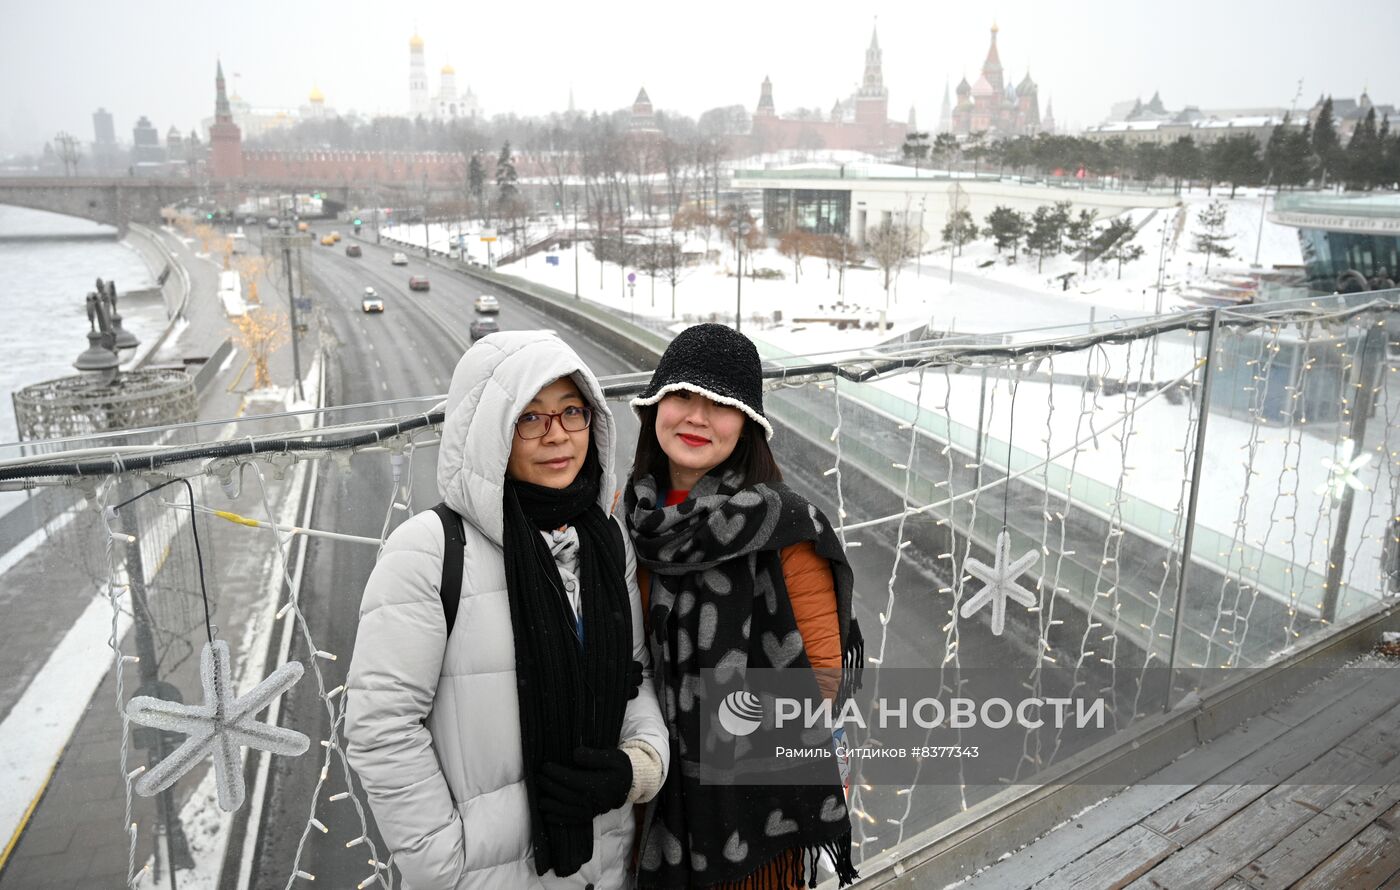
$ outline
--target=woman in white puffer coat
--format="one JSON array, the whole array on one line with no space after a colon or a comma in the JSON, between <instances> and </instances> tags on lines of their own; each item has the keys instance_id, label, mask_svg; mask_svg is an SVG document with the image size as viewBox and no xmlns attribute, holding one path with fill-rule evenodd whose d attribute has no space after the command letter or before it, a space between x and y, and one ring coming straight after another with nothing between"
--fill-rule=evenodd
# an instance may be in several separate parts
<instances>
[{"instance_id":1,"label":"woman in white puffer coat","mask_svg":"<svg viewBox=\"0 0 1400 890\"><path fill-rule=\"evenodd\" d=\"M463 580L457 616L449 635L439 591L445 545L442 523L432 510L418 514L391 534L365 589L347 687L347 754L367 793L377 825L409 890L464 888L620 888L629 881L635 830L631 804L648 801L661 786L669 760L669 742L652 686L630 540L609 512L614 502L614 422L595 377L563 341L542 331L493 334L473 345L456 367L448 397L437 468L438 486L446 504L462 517L465 540Z\"/></svg>"}]
</instances>

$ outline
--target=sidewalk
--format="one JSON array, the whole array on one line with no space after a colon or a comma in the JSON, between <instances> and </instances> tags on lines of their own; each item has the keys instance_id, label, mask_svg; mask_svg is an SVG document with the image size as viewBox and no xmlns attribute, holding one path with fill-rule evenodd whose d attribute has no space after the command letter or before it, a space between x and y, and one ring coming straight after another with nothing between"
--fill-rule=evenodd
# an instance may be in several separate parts
<instances>
[{"instance_id":1,"label":"sidewalk","mask_svg":"<svg viewBox=\"0 0 1400 890\"><path fill-rule=\"evenodd\" d=\"M114 622L104 591L109 575L101 519L90 509L63 513L0 561L0 605L9 619L0 628L0 792L0 888L121 886L128 875L128 836L124 827L125 785L121 773L121 724L108 639ZM123 670L124 698L134 695L143 678L173 684L185 701L199 700L198 660L205 629L188 516L157 504L158 495L135 504L138 540L145 566L147 603L156 655ZM251 529L201 517L198 524L214 623L234 654L236 673L262 674L261 652L251 645L265 620L268 578L280 583L268 546L248 547ZM156 364L210 356L233 332L216 297L218 267L168 232L157 233L189 274L191 292L184 320L150 359ZM221 363L200 395L199 420L211 420L285 411L288 401L269 390L250 395L251 371L237 384L244 357L238 350ZM257 481L249 472L240 497L230 502L216 483L195 484L196 498L208 506L260 517L264 511ZM133 798L132 819L140 824L134 870L139 870L156 849L157 799ZM266 472L269 501L275 513L299 501L301 473L278 480ZM136 654L136 635L129 633L131 597L125 595L119 629L123 654ZM206 770L199 767L172 789L175 812L197 787ZM137 745L154 741L133 728L127 770L148 763L149 752ZM272 356L273 379L291 381L291 349L283 347ZM200 441L219 437L218 426L199 430ZM133 494L151 483L151 479L128 479ZM268 282L259 283L265 299L274 292ZM302 342L315 343L314 319L313 326ZM168 499L177 503L186 500L181 492Z\"/></svg>"}]
</instances>

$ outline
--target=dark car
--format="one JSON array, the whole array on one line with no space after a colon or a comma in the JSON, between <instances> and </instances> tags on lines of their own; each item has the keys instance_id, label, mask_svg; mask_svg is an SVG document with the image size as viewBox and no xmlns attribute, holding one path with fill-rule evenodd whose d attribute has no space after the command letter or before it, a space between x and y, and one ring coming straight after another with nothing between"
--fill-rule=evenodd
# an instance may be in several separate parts
<instances>
[{"instance_id":1,"label":"dark car","mask_svg":"<svg viewBox=\"0 0 1400 890\"><path fill-rule=\"evenodd\" d=\"M430 289L429 279L424 276L410 276L408 284L410 290L419 291L426 291Z\"/></svg>"},{"instance_id":2,"label":"dark car","mask_svg":"<svg viewBox=\"0 0 1400 890\"><path fill-rule=\"evenodd\" d=\"M493 333L500 332L500 327L499 322L493 318L478 318L471 322L469 330L471 339L474 341Z\"/></svg>"},{"instance_id":3,"label":"dark car","mask_svg":"<svg viewBox=\"0 0 1400 890\"><path fill-rule=\"evenodd\" d=\"M345 252L348 257L358 258L362 256L361 246L352 244L346 247Z\"/></svg>"}]
</instances>

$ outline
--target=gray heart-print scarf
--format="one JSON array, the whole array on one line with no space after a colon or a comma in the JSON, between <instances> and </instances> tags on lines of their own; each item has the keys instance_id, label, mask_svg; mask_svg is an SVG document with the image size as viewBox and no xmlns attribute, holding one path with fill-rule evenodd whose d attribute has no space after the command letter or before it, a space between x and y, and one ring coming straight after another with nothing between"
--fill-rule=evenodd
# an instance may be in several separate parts
<instances>
[{"instance_id":1,"label":"gray heart-print scarf","mask_svg":"<svg viewBox=\"0 0 1400 890\"><path fill-rule=\"evenodd\" d=\"M812 784L727 785L701 780L701 751L709 764L724 763L762 746L763 729L754 736L737 738L724 731L715 719L702 720L702 709L713 709L727 692L745 689L744 676L749 669L793 671L792 681L815 701L820 695L787 594L781 559L782 549L808 540L832 566L843 656L842 698L856 682L863 653L859 629L852 617L852 573L840 543L825 515L781 482L738 488L736 478L703 477L683 504L662 508L656 479L647 475L626 492L626 509L638 559L651 573L649 625L662 706L671 728L671 767L644 831L639 867L640 887L788 888L807 879L815 887L817 855L828 852L843 886L858 877L851 858L851 827L835 760L803 767ZM715 671L710 689L701 683L701 670Z\"/></svg>"}]
</instances>

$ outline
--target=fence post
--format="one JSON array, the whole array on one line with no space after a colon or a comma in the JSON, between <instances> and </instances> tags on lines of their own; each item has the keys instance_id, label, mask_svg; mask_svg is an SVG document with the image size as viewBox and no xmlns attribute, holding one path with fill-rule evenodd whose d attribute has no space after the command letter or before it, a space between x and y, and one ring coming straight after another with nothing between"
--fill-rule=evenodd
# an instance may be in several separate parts
<instances>
[{"instance_id":1,"label":"fence post","mask_svg":"<svg viewBox=\"0 0 1400 890\"><path fill-rule=\"evenodd\" d=\"M1184 601L1190 573L1190 562L1193 549L1198 500L1200 490L1211 394L1214 372L1216 343L1219 326L1219 309L1210 311L1210 324L1207 334L1206 359L1201 388L1200 402L1192 465L1192 470L1182 549L1178 569L1178 578L1167 674L1167 686L1164 701L1164 713L1171 710L1177 659L1183 626Z\"/></svg>"},{"instance_id":2,"label":"fence post","mask_svg":"<svg viewBox=\"0 0 1400 890\"><path fill-rule=\"evenodd\" d=\"M1374 404L1375 377L1382 365L1384 342L1380 325L1373 319L1362 340L1356 355L1349 402L1351 412L1349 437L1354 444L1353 456L1363 453L1368 419ZM1346 562L1350 520L1354 508L1355 490L1348 484L1342 493L1337 519L1330 544L1321 615L1322 619L1330 623L1335 622L1340 605L1343 568Z\"/></svg>"}]
</instances>

